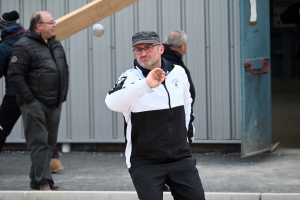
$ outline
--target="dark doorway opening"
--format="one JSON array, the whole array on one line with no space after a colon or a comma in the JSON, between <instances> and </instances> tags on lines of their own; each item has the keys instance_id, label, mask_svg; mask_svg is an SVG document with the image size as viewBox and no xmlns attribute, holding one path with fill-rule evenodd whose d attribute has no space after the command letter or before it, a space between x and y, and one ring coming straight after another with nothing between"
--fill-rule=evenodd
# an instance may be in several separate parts
<instances>
[{"instance_id":1,"label":"dark doorway opening","mask_svg":"<svg viewBox=\"0 0 300 200\"><path fill-rule=\"evenodd\" d=\"M300 41L300 27L295 24L285 24L281 22L280 15L286 8L298 1L292 0L270 0L270 29L271 37L270 35L271 43L271 88L272 120L272 143L274 144L280 141L279 148L300 148L300 76L299 78L300 70L300 59L298 54ZM300 21L300 13L298 17Z\"/></svg>"}]
</instances>

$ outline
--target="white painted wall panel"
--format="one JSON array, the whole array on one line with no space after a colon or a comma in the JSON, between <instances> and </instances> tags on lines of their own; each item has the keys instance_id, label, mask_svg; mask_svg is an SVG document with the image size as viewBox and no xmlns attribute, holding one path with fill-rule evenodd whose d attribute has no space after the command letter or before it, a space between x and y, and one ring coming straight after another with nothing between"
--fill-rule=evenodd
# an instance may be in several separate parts
<instances>
[{"instance_id":1,"label":"white painted wall panel","mask_svg":"<svg viewBox=\"0 0 300 200\"><path fill-rule=\"evenodd\" d=\"M70 72L70 78L69 99L68 103L70 103L71 111L70 121L71 125L71 132L72 140L80 141L90 137L91 132L90 131L89 98L90 98L89 87L90 87L89 80L89 73L88 52L88 37L87 28L70 37L70 41L69 45L70 51L69 57L70 56L69 66ZM86 0L77 0L75 1L69 1L69 7L70 11L74 10L86 4Z\"/></svg>"},{"instance_id":2,"label":"white painted wall panel","mask_svg":"<svg viewBox=\"0 0 300 200\"><path fill-rule=\"evenodd\" d=\"M188 43L188 48L187 53L184 57L185 62L187 67L189 68L196 91L196 100L194 105L195 121L196 136L195 139L198 140L206 140L208 137L208 130L207 123L208 125L207 94L207 74L208 65L206 57L206 45L205 14L205 2L196 0L190 0L186 2L186 7L189 8L186 14L186 19L184 23L186 28L181 28L187 32L189 42Z\"/></svg>"},{"instance_id":3,"label":"white painted wall panel","mask_svg":"<svg viewBox=\"0 0 300 200\"><path fill-rule=\"evenodd\" d=\"M209 41L208 41L210 61L209 72L208 76L210 77L210 91L209 96L211 104L210 105L211 112L210 135L209 135L211 139L230 139L230 105L229 101L230 97L229 78L229 34L228 9L223 9L228 7L228 1L207 1L209 6L208 30L210 34Z\"/></svg>"},{"instance_id":4,"label":"white painted wall panel","mask_svg":"<svg viewBox=\"0 0 300 200\"><path fill-rule=\"evenodd\" d=\"M170 31L170 30L175 29L181 29L181 15L182 13L180 8L183 1L165 0L161 1L159 1L160 3L159 8L161 13L159 13L160 18L161 17L159 21L160 29L158 32L160 35L161 39L164 39Z\"/></svg>"},{"instance_id":5,"label":"white painted wall panel","mask_svg":"<svg viewBox=\"0 0 300 200\"><path fill-rule=\"evenodd\" d=\"M90 92L92 96L92 104L90 105L90 109L93 114L90 119L93 120L93 125L95 140L100 141L110 141L114 139L112 132L114 127L112 122L113 116L113 112L110 111L103 102L105 98L107 91L113 86L115 77L113 73L115 69L115 47L111 44L114 37L113 34L110 34L112 27L111 18L107 18L99 22L106 28L105 32L103 36L99 38L95 37L90 37L91 43L91 51L91 61L90 65L93 66L90 71L93 81L91 84ZM91 28L89 30L91 33ZM106 90L103 88L107 88Z\"/></svg>"},{"instance_id":6,"label":"white painted wall panel","mask_svg":"<svg viewBox=\"0 0 300 200\"><path fill-rule=\"evenodd\" d=\"M240 71L243 66L240 66L240 46L239 23L240 25L239 16L239 0L230 0L229 3L230 28L230 67L231 99L231 140L241 140L241 116L240 118L241 112L241 89L240 85L241 85L240 77L241 71Z\"/></svg>"},{"instance_id":7,"label":"white painted wall panel","mask_svg":"<svg viewBox=\"0 0 300 200\"><path fill-rule=\"evenodd\" d=\"M149 1L143 0L134 5L134 24L133 23L135 30L134 32L137 32L141 30L152 30L158 32L159 26L159 13L160 3L157 3L161 1L153 0Z\"/></svg>"}]
</instances>

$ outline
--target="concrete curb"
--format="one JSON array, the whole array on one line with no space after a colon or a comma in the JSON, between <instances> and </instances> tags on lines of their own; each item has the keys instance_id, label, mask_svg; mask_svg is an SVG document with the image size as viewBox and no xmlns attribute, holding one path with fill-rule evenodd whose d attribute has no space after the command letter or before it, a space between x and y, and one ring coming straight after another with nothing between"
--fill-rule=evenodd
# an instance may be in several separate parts
<instances>
[{"instance_id":1,"label":"concrete curb","mask_svg":"<svg viewBox=\"0 0 300 200\"><path fill-rule=\"evenodd\" d=\"M300 194L298 193L264 193L262 194L261 195L261 200L299 200L300 198Z\"/></svg>"},{"instance_id":2,"label":"concrete curb","mask_svg":"<svg viewBox=\"0 0 300 200\"><path fill-rule=\"evenodd\" d=\"M81 199L90 200L138 200L137 193L132 191L127 192L119 191L42 191L0 191L0 200L83 200ZM207 200L300 200L300 193L295 194L291 194L281 193L279 194L273 193L215 193L206 192L205 195ZM173 198L170 192L165 192L163 196L163 200L172 200Z\"/></svg>"}]
</instances>

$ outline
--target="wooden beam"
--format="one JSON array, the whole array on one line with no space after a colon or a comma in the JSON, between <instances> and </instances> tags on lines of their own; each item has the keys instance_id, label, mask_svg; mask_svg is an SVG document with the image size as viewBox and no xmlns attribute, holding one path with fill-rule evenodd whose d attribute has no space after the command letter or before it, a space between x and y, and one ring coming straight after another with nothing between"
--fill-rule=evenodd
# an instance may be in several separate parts
<instances>
[{"instance_id":1,"label":"wooden beam","mask_svg":"<svg viewBox=\"0 0 300 200\"><path fill-rule=\"evenodd\" d=\"M82 30L107 17L134 3L138 2L140 0L95 0L82 7L56 20L56 38L61 41Z\"/></svg>"}]
</instances>

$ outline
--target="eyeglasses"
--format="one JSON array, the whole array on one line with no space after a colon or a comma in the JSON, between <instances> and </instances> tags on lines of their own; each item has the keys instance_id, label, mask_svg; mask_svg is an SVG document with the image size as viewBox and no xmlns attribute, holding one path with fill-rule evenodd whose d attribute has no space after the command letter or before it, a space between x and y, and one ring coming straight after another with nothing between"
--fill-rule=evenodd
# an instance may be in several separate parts
<instances>
[{"instance_id":1,"label":"eyeglasses","mask_svg":"<svg viewBox=\"0 0 300 200\"><path fill-rule=\"evenodd\" d=\"M56 25L56 21L52 21L54 22L38 22L41 24L48 24L54 26Z\"/></svg>"},{"instance_id":2,"label":"eyeglasses","mask_svg":"<svg viewBox=\"0 0 300 200\"><path fill-rule=\"evenodd\" d=\"M160 46L160 44L156 44L154 45L150 45L143 48L139 48L133 49L133 50L136 55L140 55L141 54L143 50L147 53L149 53L153 51L153 47L156 46Z\"/></svg>"}]
</instances>

